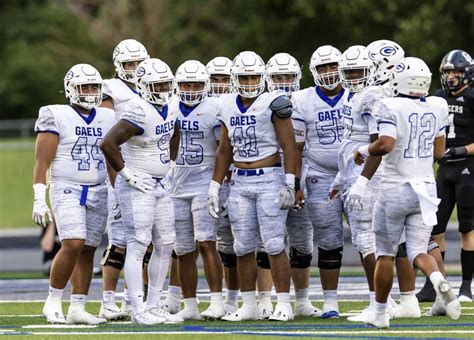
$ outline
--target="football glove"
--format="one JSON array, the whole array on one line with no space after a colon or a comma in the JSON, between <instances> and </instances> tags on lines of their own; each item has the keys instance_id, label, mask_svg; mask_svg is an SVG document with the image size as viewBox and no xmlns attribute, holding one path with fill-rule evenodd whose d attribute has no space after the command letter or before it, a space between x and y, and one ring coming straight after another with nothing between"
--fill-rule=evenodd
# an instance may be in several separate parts
<instances>
[{"instance_id":1,"label":"football glove","mask_svg":"<svg viewBox=\"0 0 474 340\"><path fill-rule=\"evenodd\" d=\"M34 193L34 201L32 217L35 223L45 228L47 227L52 218L50 210L46 202L46 185L42 183L36 183L33 185Z\"/></svg>"},{"instance_id":2,"label":"football glove","mask_svg":"<svg viewBox=\"0 0 474 340\"><path fill-rule=\"evenodd\" d=\"M125 166L123 169L118 172L118 173L124 180L128 182L129 185L145 193L152 191L156 182L151 176L146 174L133 172Z\"/></svg>"},{"instance_id":3,"label":"football glove","mask_svg":"<svg viewBox=\"0 0 474 340\"><path fill-rule=\"evenodd\" d=\"M345 208L351 211L359 211L363 209L363 205L362 201L369 181L365 176L359 176L354 184L348 191L344 204Z\"/></svg>"},{"instance_id":4,"label":"football glove","mask_svg":"<svg viewBox=\"0 0 474 340\"><path fill-rule=\"evenodd\" d=\"M209 187L207 203L209 213L213 218L218 219L219 217L219 190L221 185L216 181L212 180Z\"/></svg>"},{"instance_id":5,"label":"football glove","mask_svg":"<svg viewBox=\"0 0 474 340\"><path fill-rule=\"evenodd\" d=\"M446 151L443 157L440 161L440 163L444 162L448 160L460 158L464 157L467 155L467 151L466 147L462 146L456 147L450 146Z\"/></svg>"}]
</instances>

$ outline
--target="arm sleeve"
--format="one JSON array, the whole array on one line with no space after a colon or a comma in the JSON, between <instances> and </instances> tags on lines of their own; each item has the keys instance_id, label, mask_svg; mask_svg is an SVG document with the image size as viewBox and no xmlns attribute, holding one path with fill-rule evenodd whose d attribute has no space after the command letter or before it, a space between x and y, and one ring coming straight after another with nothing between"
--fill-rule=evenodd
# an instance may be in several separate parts
<instances>
[{"instance_id":1,"label":"arm sleeve","mask_svg":"<svg viewBox=\"0 0 474 340\"><path fill-rule=\"evenodd\" d=\"M35 124L34 130L38 133L42 133L46 132L55 134L59 136L59 129L58 125L56 121L56 117L54 113L50 107L45 106L40 108L38 118Z\"/></svg>"}]
</instances>

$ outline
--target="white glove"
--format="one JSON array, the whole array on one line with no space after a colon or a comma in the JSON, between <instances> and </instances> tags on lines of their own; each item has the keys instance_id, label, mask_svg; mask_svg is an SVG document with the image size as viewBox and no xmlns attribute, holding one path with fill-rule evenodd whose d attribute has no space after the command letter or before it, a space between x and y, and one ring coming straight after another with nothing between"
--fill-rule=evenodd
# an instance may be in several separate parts
<instances>
[{"instance_id":1,"label":"white glove","mask_svg":"<svg viewBox=\"0 0 474 340\"><path fill-rule=\"evenodd\" d=\"M174 169L176 165L175 161L170 160L169 164L169 168L163 180L163 184L166 189L170 189L171 187L173 177Z\"/></svg>"},{"instance_id":2,"label":"white glove","mask_svg":"<svg viewBox=\"0 0 474 340\"><path fill-rule=\"evenodd\" d=\"M331 184L328 194L328 201L330 202L336 198L344 187L345 181L340 172L338 172L335 178ZM339 192L331 199L330 195L335 190Z\"/></svg>"},{"instance_id":3,"label":"white glove","mask_svg":"<svg viewBox=\"0 0 474 340\"><path fill-rule=\"evenodd\" d=\"M153 190L155 184L155 180L149 175L139 173L135 173L126 167L125 167L117 173L133 187L145 193Z\"/></svg>"},{"instance_id":4,"label":"white glove","mask_svg":"<svg viewBox=\"0 0 474 340\"><path fill-rule=\"evenodd\" d=\"M217 181L212 180L209 187L207 203L209 214L214 218L219 218L219 190L221 186Z\"/></svg>"},{"instance_id":5,"label":"white glove","mask_svg":"<svg viewBox=\"0 0 474 340\"><path fill-rule=\"evenodd\" d=\"M287 174L285 175L286 179L286 186L280 189L276 203L278 203L281 210L283 210L290 209L295 207L295 175L293 174Z\"/></svg>"},{"instance_id":6,"label":"white glove","mask_svg":"<svg viewBox=\"0 0 474 340\"><path fill-rule=\"evenodd\" d=\"M52 218L50 210L46 202L46 185L42 183L36 183L33 185L34 193L34 201L32 217L35 223L45 228L47 227Z\"/></svg>"},{"instance_id":7,"label":"white glove","mask_svg":"<svg viewBox=\"0 0 474 340\"><path fill-rule=\"evenodd\" d=\"M346 199L344 203L346 209L353 211L359 211L363 209L363 205L362 201L369 181L366 177L359 175L354 185L350 189L347 194Z\"/></svg>"}]
</instances>

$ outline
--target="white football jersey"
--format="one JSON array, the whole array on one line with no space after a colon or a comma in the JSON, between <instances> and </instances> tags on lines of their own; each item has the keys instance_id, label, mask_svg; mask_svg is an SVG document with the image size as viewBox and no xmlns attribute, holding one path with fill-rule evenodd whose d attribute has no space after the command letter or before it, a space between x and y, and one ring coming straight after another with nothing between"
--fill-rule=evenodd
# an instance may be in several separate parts
<instances>
[{"instance_id":1,"label":"white football jersey","mask_svg":"<svg viewBox=\"0 0 474 340\"><path fill-rule=\"evenodd\" d=\"M208 187L211 180L215 159L220 128L220 121L217 120L218 108L216 99L208 97L196 106L189 107L176 100L170 109L176 111L178 116L177 123L180 129L180 143L176 160L176 166L173 172L172 185L172 194L176 197L182 195L190 195L204 192L207 193Z\"/></svg>"},{"instance_id":2,"label":"white football jersey","mask_svg":"<svg viewBox=\"0 0 474 340\"><path fill-rule=\"evenodd\" d=\"M434 182L433 161L433 143L435 138L445 134L445 129L448 125L448 105L444 98L431 96L426 98L414 99L398 97L381 99L373 108L372 115L376 118L379 128L379 136L386 135L397 139L394 148L389 154L384 156L381 164L383 180L385 184L392 186L407 182L412 179L419 179L429 182Z\"/></svg>"},{"instance_id":3,"label":"white football jersey","mask_svg":"<svg viewBox=\"0 0 474 340\"><path fill-rule=\"evenodd\" d=\"M359 141L370 143L370 134L377 134L377 127L375 121L371 115L372 108L377 100L388 97L389 95L389 90L388 86L373 85L357 93L348 96L343 108L344 139Z\"/></svg>"},{"instance_id":4,"label":"white football jersey","mask_svg":"<svg viewBox=\"0 0 474 340\"><path fill-rule=\"evenodd\" d=\"M292 120L294 128L296 141L298 143L306 142L306 161L312 168L326 172L337 173L338 169L337 154L340 144L343 138L342 111L343 105L349 94L347 91L342 90L337 95L332 98L327 97L319 87L312 87L292 93L293 111Z\"/></svg>"},{"instance_id":5,"label":"white football jersey","mask_svg":"<svg viewBox=\"0 0 474 340\"><path fill-rule=\"evenodd\" d=\"M168 105L161 107L156 106L142 99L137 97L125 103L121 111L122 115L121 119L129 122L137 127L140 131L121 146L121 151L123 159L127 167L150 175L154 177L164 177L169 168L170 154L170 140L174 133L174 128L178 114L176 110L169 110Z\"/></svg>"},{"instance_id":6,"label":"white football jersey","mask_svg":"<svg viewBox=\"0 0 474 340\"><path fill-rule=\"evenodd\" d=\"M121 115L120 112L122 104L132 99L139 97L138 92L134 89L127 85L123 80L117 78L113 78L104 80L102 90L103 90L103 94L108 96L112 99L114 106L114 110L116 114L116 120L118 121Z\"/></svg>"},{"instance_id":7,"label":"white football jersey","mask_svg":"<svg viewBox=\"0 0 474 340\"><path fill-rule=\"evenodd\" d=\"M100 148L103 138L114 124L115 119L113 110L105 108L94 108L89 115L83 115L69 105L50 105L39 108L39 116L35 125L35 131L39 133L46 132L57 134L59 137L59 142L55 156L51 164L51 169L50 174L52 182L57 181L63 181L86 185L91 185L104 182L107 175L105 159Z\"/></svg>"},{"instance_id":8,"label":"white football jersey","mask_svg":"<svg viewBox=\"0 0 474 340\"><path fill-rule=\"evenodd\" d=\"M264 91L247 109L243 106L239 95L235 93L221 95L220 102L218 119L224 123L228 130L228 135L233 147L233 158L234 162L253 162L264 159L278 152L279 146L272 120L273 113L269 105L278 97L286 94L282 91L274 91L270 93Z\"/></svg>"}]
</instances>

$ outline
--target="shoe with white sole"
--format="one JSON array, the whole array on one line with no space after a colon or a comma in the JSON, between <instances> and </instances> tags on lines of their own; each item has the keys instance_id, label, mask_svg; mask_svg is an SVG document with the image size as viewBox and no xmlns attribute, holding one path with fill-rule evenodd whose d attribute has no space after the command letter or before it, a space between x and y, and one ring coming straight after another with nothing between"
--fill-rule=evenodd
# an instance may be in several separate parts
<instances>
[{"instance_id":1,"label":"shoe with white sole","mask_svg":"<svg viewBox=\"0 0 474 340\"><path fill-rule=\"evenodd\" d=\"M300 303L296 304L295 302L294 315L295 317L299 316L303 316L307 317L308 316L317 317L321 316L321 310L313 306L311 302L309 300L304 303Z\"/></svg>"},{"instance_id":2,"label":"shoe with white sole","mask_svg":"<svg viewBox=\"0 0 474 340\"><path fill-rule=\"evenodd\" d=\"M267 319L272 315L273 309L273 304L270 302L266 303L258 303L257 305L259 317L258 319L261 320Z\"/></svg>"},{"instance_id":3,"label":"shoe with white sole","mask_svg":"<svg viewBox=\"0 0 474 340\"><path fill-rule=\"evenodd\" d=\"M176 314L175 315L181 318L185 321L190 320L202 320L202 317L196 305L196 308L186 308L186 307L182 310L180 311Z\"/></svg>"},{"instance_id":4,"label":"shoe with white sole","mask_svg":"<svg viewBox=\"0 0 474 340\"><path fill-rule=\"evenodd\" d=\"M225 315L224 306L221 302L220 306L219 304L211 304L205 311L201 312L201 316L205 319L212 320L217 320L224 316Z\"/></svg>"},{"instance_id":5,"label":"shoe with white sole","mask_svg":"<svg viewBox=\"0 0 474 340\"><path fill-rule=\"evenodd\" d=\"M360 322L367 323L367 322L369 319L369 314L375 311L374 310L372 306L373 305L370 305L361 311L362 312L353 316L349 316L347 319L348 321L355 322Z\"/></svg>"},{"instance_id":6,"label":"shoe with white sole","mask_svg":"<svg viewBox=\"0 0 474 340\"><path fill-rule=\"evenodd\" d=\"M160 308L165 310L172 314L175 314L179 312L180 310L180 302L181 301L177 300L167 298L161 303Z\"/></svg>"},{"instance_id":7,"label":"shoe with white sole","mask_svg":"<svg viewBox=\"0 0 474 340\"><path fill-rule=\"evenodd\" d=\"M76 324L97 325L102 324L108 321L104 318L98 317L88 312L82 307L76 307L70 306L66 319L66 324Z\"/></svg>"},{"instance_id":8,"label":"shoe with white sole","mask_svg":"<svg viewBox=\"0 0 474 340\"><path fill-rule=\"evenodd\" d=\"M236 322L252 320L259 320L259 313L256 304L250 305L246 305L244 302L241 308L240 308L235 312L228 315L224 315L221 319L221 320L226 321Z\"/></svg>"},{"instance_id":9,"label":"shoe with white sole","mask_svg":"<svg viewBox=\"0 0 474 340\"><path fill-rule=\"evenodd\" d=\"M268 319L270 321L285 321L283 322L289 321L294 319L294 316L292 308L290 303L288 302L286 303L277 303L275 309L272 314Z\"/></svg>"},{"instance_id":10,"label":"shoe with white sole","mask_svg":"<svg viewBox=\"0 0 474 340\"><path fill-rule=\"evenodd\" d=\"M109 321L122 320L126 319L130 316L129 315L128 313L123 311L113 302L102 302L100 309L99 316L99 317L104 318Z\"/></svg>"},{"instance_id":11,"label":"shoe with white sole","mask_svg":"<svg viewBox=\"0 0 474 340\"><path fill-rule=\"evenodd\" d=\"M66 322L62 309L62 305L61 300L55 300L47 299L45 302L42 312L46 319L48 323L57 324L65 324Z\"/></svg>"},{"instance_id":12,"label":"shoe with white sole","mask_svg":"<svg viewBox=\"0 0 474 340\"><path fill-rule=\"evenodd\" d=\"M162 324L166 322L166 319L155 315L154 314L149 312L150 311L142 311L144 312L135 313L131 313L131 322L132 324L143 325L149 325L149 326L153 325Z\"/></svg>"},{"instance_id":13,"label":"shoe with white sole","mask_svg":"<svg viewBox=\"0 0 474 340\"><path fill-rule=\"evenodd\" d=\"M400 302L393 310L389 311L391 318L397 319L400 318L421 318L421 310L419 306L418 299L414 296L409 299L401 300Z\"/></svg>"},{"instance_id":14,"label":"shoe with white sole","mask_svg":"<svg viewBox=\"0 0 474 340\"><path fill-rule=\"evenodd\" d=\"M426 316L445 316L446 314L446 310L440 297L436 297L435 301L429 310L422 315Z\"/></svg>"},{"instance_id":15,"label":"shoe with white sole","mask_svg":"<svg viewBox=\"0 0 474 340\"><path fill-rule=\"evenodd\" d=\"M334 318L339 318L339 312L338 303L337 301L329 300L331 301L326 301L323 303L323 307L321 315L321 318L325 319Z\"/></svg>"},{"instance_id":16,"label":"shoe with white sole","mask_svg":"<svg viewBox=\"0 0 474 340\"><path fill-rule=\"evenodd\" d=\"M176 314L171 314L168 312L160 308L156 307L148 310L146 311L158 317L165 319L164 323L168 324L181 323L184 321L181 317Z\"/></svg>"},{"instance_id":17,"label":"shoe with white sole","mask_svg":"<svg viewBox=\"0 0 474 340\"><path fill-rule=\"evenodd\" d=\"M470 281L463 281L460 287L459 291L458 300L461 302L472 302L472 298L471 283Z\"/></svg>"},{"instance_id":18,"label":"shoe with white sole","mask_svg":"<svg viewBox=\"0 0 474 340\"><path fill-rule=\"evenodd\" d=\"M390 315L386 312L382 314L378 313L377 313L373 310L367 314L367 319L365 323L376 327L377 328L389 328L390 324Z\"/></svg>"},{"instance_id":19,"label":"shoe with white sole","mask_svg":"<svg viewBox=\"0 0 474 340\"><path fill-rule=\"evenodd\" d=\"M120 309L122 312L126 313L130 316L131 315L133 311L132 306L129 300L122 300L122 301Z\"/></svg>"},{"instance_id":20,"label":"shoe with white sole","mask_svg":"<svg viewBox=\"0 0 474 340\"><path fill-rule=\"evenodd\" d=\"M442 280L439 284L435 289L443 304L445 308L447 314L451 319L456 320L460 318L461 312L461 308L460 303L455 294L451 288L449 283L445 280Z\"/></svg>"},{"instance_id":21,"label":"shoe with white sole","mask_svg":"<svg viewBox=\"0 0 474 340\"><path fill-rule=\"evenodd\" d=\"M238 308L237 304L224 303L224 314L226 315L234 313L238 310Z\"/></svg>"}]
</instances>

